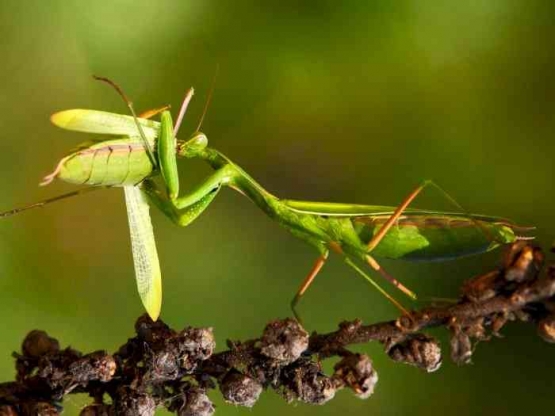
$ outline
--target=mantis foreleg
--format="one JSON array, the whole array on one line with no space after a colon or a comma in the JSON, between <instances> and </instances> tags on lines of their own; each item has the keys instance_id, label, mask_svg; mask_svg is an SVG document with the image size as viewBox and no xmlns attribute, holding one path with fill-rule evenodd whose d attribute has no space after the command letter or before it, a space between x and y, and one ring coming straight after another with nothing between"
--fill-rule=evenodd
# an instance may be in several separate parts
<instances>
[{"instance_id":1,"label":"mantis foreleg","mask_svg":"<svg viewBox=\"0 0 555 416\"><path fill-rule=\"evenodd\" d=\"M174 200L168 198L163 191L158 188L154 182L150 179L145 180L142 185L143 190L146 192L153 204L157 206L168 218L178 225L185 227L195 220L210 204L214 199L221 188L222 182L217 180L221 178L222 174L217 171L204 182L189 194L183 197L187 204L177 206Z\"/></svg>"},{"instance_id":2,"label":"mantis foreleg","mask_svg":"<svg viewBox=\"0 0 555 416\"><path fill-rule=\"evenodd\" d=\"M179 197L179 180L176 156L176 141L175 137L176 129L174 129L171 117L169 111L163 111L161 118L160 136L158 142L158 155L160 170L165 183L169 200L175 209L179 210L190 209L198 203L205 204L208 199L211 201L214 197L209 197L210 194L220 189L221 186L230 182L233 178L234 172L232 168L228 166L224 166L217 170L191 192L183 196ZM185 98L184 107L188 102L192 94L192 89L189 95ZM184 112L183 107L180 118Z\"/></svg>"}]
</instances>

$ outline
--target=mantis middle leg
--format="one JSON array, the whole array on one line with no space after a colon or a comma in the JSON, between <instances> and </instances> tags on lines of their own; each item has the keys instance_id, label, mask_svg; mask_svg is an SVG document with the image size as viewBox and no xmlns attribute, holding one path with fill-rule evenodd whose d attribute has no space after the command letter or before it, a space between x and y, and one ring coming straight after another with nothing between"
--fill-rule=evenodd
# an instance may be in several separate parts
<instances>
[{"instance_id":1,"label":"mantis middle leg","mask_svg":"<svg viewBox=\"0 0 555 416\"><path fill-rule=\"evenodd\" d=\"M317 259L312 268L308 274L303 281L296 294L292 300L290 305L294 316L296 320L300 323L302 322L299 314L297 310L297 306L302 297L324 265L327 259L330 251L324 248L321 255Z\"/></svg>"}]
</instances>

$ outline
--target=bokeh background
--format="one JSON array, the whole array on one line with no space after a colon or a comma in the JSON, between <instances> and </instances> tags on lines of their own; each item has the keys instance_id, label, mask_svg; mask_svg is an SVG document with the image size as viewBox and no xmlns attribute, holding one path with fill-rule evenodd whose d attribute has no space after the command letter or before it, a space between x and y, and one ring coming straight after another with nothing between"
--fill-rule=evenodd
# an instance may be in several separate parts
<instances>
[{"instance_id":1,"label":"bokeh background","mask_svg":"<svg viewBox=\"0 0 555 416\"><path fill-rule=\"evenodd\" d=\"M555 3L549 0L384 1L170 1L116 0L108 1L0 1L0 211L76 189L59 181L44 189L36 185L68 150L88 137L59 130L50 125L48 116L57 110L80 107L126 112L116 93L90 78L93 73L119 80L139 110L170 104L176 109L186 89L193 84L197 92L180 137L184 137L196 127L217 64L220 68L214 96L203 127L212 145L231 157L276 195L290 198L395 205L423 179L433 178L470 211L508 217L524 225L537 225L538 242L548 249L555 235L552 189L555 121ZM143 312L135 287L123 194L118 188L80 197L0 221L0 382L14 378L12 353L30 329L41 328L79 350L115 349L133 333L134 319ZM173 327L214 326L220 349L227 338L244 339L258 335L268 320L289 315L288 303L317 254L269 220L248 201L229 190L224 191L200 219L184 230L175 226L155 210L152 214L163 271L164 299L162 318ZM555 349L537 338L533 327L515 323L504 330L506 338L479 345L473 365L457 367L448 361L433 375L390 362L378 345L356 347L370 354L381 377L374 397L362 402L345 390L325 406L288 405L273 392L266 392L252 411L224 404L218 391L210 393L220 415L245 414L260 415L413 414L531 414L552 410ZM336 259L330 261L300 307L310 330L331 331L341 319L360 318L367 322L393 318L398 311ZM495 267L499 252L454 262L428 265L383 261L388 270L422 296L455 297L462 280ZM181 179L186 189L209 172L202 164L182 162ZM453 209L438 193L429 190L415 205L428 208ZM66 403L67 415L77 415L86 398L73 396Z\"/></svg>"}]
</instances>

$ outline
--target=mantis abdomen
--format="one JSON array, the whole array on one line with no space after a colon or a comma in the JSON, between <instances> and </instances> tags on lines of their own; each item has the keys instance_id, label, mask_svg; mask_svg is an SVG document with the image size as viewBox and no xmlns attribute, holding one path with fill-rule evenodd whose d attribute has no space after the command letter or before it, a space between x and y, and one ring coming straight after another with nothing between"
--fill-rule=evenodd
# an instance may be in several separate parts
<instances>
[{"instance_id":1,"label":"mantis abdomen","mask_svg":"<svg viewBox=\"0 0 555 416\"><path fill-rule=\"evenodd\" d=\"M142 143L137 139L124 138L96 143L88 147L80 149L68 155L61 160L54 172L46 177L43 184L47 184L56 177L66 182L83 185L100 186L126 186L138 184L152 173L153 167Z\"/></svg>"},{"instance_id":2,"label":"mantis abdomen","mask_svg":"<svg viewBox=\"0 0 555 416\"><path fill-rule=\"evenodd\" d=\"M398 220L397 224L393 226L372 253L377 257L418 261L440 261L453 259L486 252L492 250L500 245L514 242L517 238L510 224L501 222L494 218L470 217L461 215L444 213L440 215L426 215L410 214ZM353 218L353 224L363 243L367 244L389 217L379 216L357 217Z\"/></svg>"}]
</instances>

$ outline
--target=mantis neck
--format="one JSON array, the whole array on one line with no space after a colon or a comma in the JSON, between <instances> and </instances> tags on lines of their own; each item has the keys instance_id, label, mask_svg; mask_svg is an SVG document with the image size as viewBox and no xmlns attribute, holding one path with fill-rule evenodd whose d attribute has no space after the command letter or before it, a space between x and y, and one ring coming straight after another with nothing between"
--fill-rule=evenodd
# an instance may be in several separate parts
<instances>
[{"instance_id":1,"label":"mantis neck","mask_svg":"<svg viewBox=\"0 0 555 416\"><path fill-rule=\"evenodd\" d=\"M220 152L211 148L205 148L198 156L204 160L215 170L224 168L229 169L230 173L229 181L224 184L237 191L248 198L271 217L275 214L276 206L279 202L278 198L273 195L265 189L241 168Z\"/></svg>"}]
</instances>

